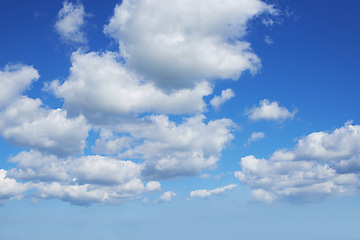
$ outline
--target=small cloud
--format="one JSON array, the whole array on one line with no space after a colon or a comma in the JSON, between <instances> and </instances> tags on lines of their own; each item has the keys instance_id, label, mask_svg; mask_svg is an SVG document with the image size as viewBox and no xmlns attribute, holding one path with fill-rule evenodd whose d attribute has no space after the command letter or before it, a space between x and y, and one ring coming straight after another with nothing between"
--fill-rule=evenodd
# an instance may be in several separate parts
<instances>
[{"instance_id":1,"label":"small cloud","mask_svg":"<svg viewBox=\"0 0 360 240\"><path fill-rule=\"evenodd\" d=\"M168 191L166 192L160 196L160 201L163 202L169 202L173 199L172 198L177 196L177 194L171 191Z\"/></svg>"},{"instance_id":2,"label":"small cloud","mask_svg":"<svg viewBox=\"0 0 360 240\"><path fill-rule=\"evenodd\" d=\"M57 32L60 36L63 41L67 43L72 43L81 44L88 43L84 33L82 29L85 24L85 18L86 14L84 10L84 6L81 4L75 4L65 1L62 8L59 12L57 17L57 21L55 24L55 28Z\"/></svg>"},{"instance_id":3,"label":"small cloud","mask_svg":"<svg viewBox=\"0 0 360 240\"><path fill-rule=\"evenodd\" d=\"M278 102L275 101L271 102L269 100L265 99L261 100L258 107L254 107L247 111L246 112L245 114L248 115L249 119L253 121L266 120L280 121L280 122L290 118L292 119L297 112L298 112L296 108L293 112L291 112L287 109L284 107L280 107Z\"/></svg>"},{"instance_id":4,"label":"small cloud","mask_svg":"<svg viewBox=\"0 0 360 240\"><path fill-rule=\"evenodd\" d=\"M149 181L146 185L146 191L151 192L155 191L159 191L161 190L161 186L160 182L156 181Z\"/></svg>"},{"instance_id":5,"label":"small cloud","mask_svg":"<svg viewBox=\"0 0 360 240\"><path fill-rule=\"evenodd\" d=\"M272 39L267 35L266 35L264 40L266 44L270 45L274 43Z\"/></svg>"},{"instance_id":6,"label":"small cloud","mask_svg":"<svg viewBox=\"0 0 360 240\"><path fill-rule=\"evenodd\" d=\"M204 173L200 175L199 178L204 179L210 178L210 174Z\"/></svg>"},{"instance_id":7,"label":"small cloud","mask_svg":"<svg viewBox=\"0 0 360 240\"><path fill-rule=\"evenodd\" d=\"M254 132L250 135L252 136L248 139L248 144L252 143L251 142L259 140L265 138L265 134L262 132Z\"/></svg>"},{"instance_id":8,"label":"small cloud","mask_svg":"<svg viewBox=\"0 0 360 240\"><path fill-rule=\"evenodd\" d=\"M224 193L225 191L229 191L236 187L238 185L234 184L232 184L225 186L221 187L211 190L207 190L203 189L199 190L191 191L190 196L190 198L194 197L207 198L211 196L212 195L220 195Z\"/></svg>"},{"instance_id":9,"label":"small cloud","mask_svg":"<svg viewBox=\"0 0 360 240\"><path fill-rule=\"evenodd\" d=\"M225 176L225 173L220 173L222 174L218 174L214 176L215 181L216 180L220 180L221 178Z\"/></svg>"},{"instance_id":10,"label":"small cloud","mask_svg":"<svg viewBox=\"0 0 360 240\"><path fill-rule=\"evenodd\" d=\"M210 103L215 109L219 109L221 105L222 105L227 101L231 99L231 98L235 96L235 94L233 90L229 88L229 89L224 90L222 91L220 96L215 96L210 102Z\"/></svg>"}]
</instances>

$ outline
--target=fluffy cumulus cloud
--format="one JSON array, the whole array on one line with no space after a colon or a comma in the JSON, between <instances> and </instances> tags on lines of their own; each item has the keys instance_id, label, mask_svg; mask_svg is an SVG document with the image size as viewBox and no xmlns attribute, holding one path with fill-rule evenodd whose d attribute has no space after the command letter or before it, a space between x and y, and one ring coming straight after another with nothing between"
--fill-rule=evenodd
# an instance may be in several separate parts
<instances>
[{"instance_id":1,"label":"fluffy cumulus cloud","mask_svg":"<svg viewBox=\"0 0 360 240\"><path fill-rule=\"evenodd\" d=\"M87 121L81 116L74 118L68 118L66 111L59 109L47 109L42 107L42 101L39 99L33 99L23 96L11 104L4 110L0 112L0 132L1 136L10 142L18 146L31 148L47 152L56 154L61 156L81 153L85 145L85 139L87 138L90 127L87 125Z\"/></svg>"},{"instance_id":2,"label":"fluffy cumulus cloud","mask_svg":"<svg viewBox=\"0 0 360 240\"><path fill-rule=\"evenodd\" d=\"M210 103L215 109L219 109L221 105L222 105L227 101L231 99L231 98L235 96L235 94L233 90L229 88L229 89L224 90L222 91L220 96L215 96L210 102Z\"/></svg>"},{"instance_id":3,"label":"fluffy cumulus cloud","mask_svg":"<svg viewBox=\"0 0 360 240\"><path fill-rule=\"evenodd\" d=\"M143 119L137 123L129 123L120 125L121 130L127 132L139 143L134 145L134 147L119 155L123 158L142 158L145 162L143 177L151 179L164 179L181 176L193 176L201 172L202 170L216 167L216 164L219 159L221 151L228 145L233 138L232 129L236 126L231 120L227 119L212 120L207 123L204 123L205 118L202 114L185 119L181 124L177 124L169 119L169 117L162 115L151 115Z\"/></svg>"},{"instance_id":4,"label":"fluffy cumulus cloud","mask_svg":"<svg viewBox=\"0 0 360 240\"><path fill-rule=\"evenodd\" d=\"M229 191L235 188L236 186L236 184L231 184L229 185L217 188L210 190L203 189L199 190L195 190L190 192L190 198L194 197L207 198L211 196L212 195L220 195L224 193L225 191Z\"/></svg>"},{"instance_id":5,"label":"fluffy cumulus cloud","mask_svg":"<svg viewBox=\"0 0 360 240\"><path fill-rule=\"evenodd\" d=\"M237 79L243 71L248 70L255 72L260 66L260 59L253 53L249 43L244 41L240 40L246 33L246 25L248 21L263 13L274 13L275 11L272 7L259 0L244 0L236 1L206 0L193 1L189 0L176 0L172 1L160 0L151 1L147 0L136 1L132 0L125 0L115 8L114 15L110 20L109 24L105 26L104 31L119 42L120 52L126 59L126 66L138 72L147 79L164 89L173 89L193 87L204 79L214 79L218 78Z\"/></svg>"},{"instance_id":6,"label":"fluffy cumulus cloud","mask_svg":"<svg viewBox=\"0 0 360 240\"><path fill-rule=\"evenodd\" d=\"M25 191L29 189L28 185L35 190L32 196L35 200L57 198L74 204L85 205L89 205L94 203L103 204L117 204L127 200L138 199L142 193L157 191L161 190L161 184L155 181L151 181L144 184L140 177L142 168L142 165L129 161L125 161L97 155L91 156L60 158L54 155L46 154L36 151L31 151L27 152L22 152L9 160L12 162L17 163L17 167L7 172L3 172L4 178L0 184L4 185L4 190L9 189L9 198L18 197ZM29 182L26 184L20 184L13 179L17 179ZM5 174L10 177L5 179ZM17 190L19 194L15 194Z\"/></svg>"},{"instance_id":7,"label":"fluffy cumulus cloud","mask_svg":"<svg viewBox=\"0 0 360 240\"><path fill-rule=\"evenodd\" d=\"M34 195L34 199L46 199L57 198L64 201L79 205L104 204L119 204L125 201L136 199L137 196L143 192L144 186L142 182L138 179L133 179L133 180L121 185L109 186L88 184L84 184L80 185L75 183L73 184L68 184L57 182L44 183L44 182L37 184L36 189L37 190Z\"/></svg>"},{"instance_id":8,"label":"fluffy cumulus cloud","mask_svg":"<svg viewBox=\"0 0 360 240\"><path fill-rule=\"evenodd\" d=\"M75 52L72 57L72 63L71 74L67 80L62 84L57 81L52 82L49 87L57 97L64 99L64 108L71 114L83 114L90 119L98 121L107 116L115 115L138 114L145 112L151 112L178 114L201 112L205 109L205 105L203 97L212 93L212 89L208 83L204 82L200 82L192 89L185 89L169 93L164 92L150 83L144 83L136 74L129 72L119 60L117 54L112 52L103 53L91 52L86 54L79 52Z\"/></svg>"},{"instance_id":9,"label":"fluffy cumulus cloud","mask_svg":"<svg viewBox=\"0 0 360 240\"><path fill-rule=\"evenodd\" d=\"M297 110L296 109L291 112L287 109L284 107L280 107L278 102L275 101L271 102L269 100L265 99L261 100L259 106L256 106L250 109L246 112L250 120L255 121L264 120L283 121L290 118L290 119L294 117L297 112Z\"/></svg>"},{"instance_id":10,"label":"fluffy cumulus cloud","mask_svg":"<svg viewBox=\"0 0 360 240\"><path fill-rule=\"evenodd\" d=\"M240 164L242 170L234 173L237 178L251 187L253 196L255 200L269 202L284 200L302 202L309 202L318 201L325 198L335 197L353 194L358 192L359 188L360 136L360 126L347 123L344 127L338 128L331 132L315 132L299 140L294 150L290 150L284 149L274 152L270 159L258 159L253 156L247 156L242 158Z\"/></svg>"},{"instance_id":11,"label":"fluffy cumulus cloud","mask_svg":"<svg viewBox=\"0 0 360 240\"><path fill-rule=\"evenodd\" d=\"M18 179L22 181L41 181L45 182L52 181L66 181L70 178L66 171L66 162L53 155L45 155L37 151L32 150L28 152L24 151L15 156L10 158L9 161L17 164L16 168L11 169L8 174L11 177Z\"/></svg>"},{"instance_id":12,"label":"fluffy cumulus cloud","mask_svg":"<svg viewBox=\"0 0 360 240\"><path fill-rule=\"evenodd\" d=\"M19 98L25 90L29 87L32 82L37 80L40 77L38 71L31 66L22 65L16 64L7 64L0 72L0 109L11 103L15 100Z\"/></svg>"},{"instance_id":13,"label":"fluffy cumulus cloud","mask_svg":"<svg viewBox=\"0 0 360 240\"><path fill-rule=\"evenodd\" d=\"M56 23L55 24L55 28L57 32L60 36L62 40L68 43L75 43L79 44L88 42L82 29L85 24L85 19L86 15L83 4L77 3L79 4L74 4L70 2L65 1L61 10L59 11Z\"/></svg>"}]
</instances>

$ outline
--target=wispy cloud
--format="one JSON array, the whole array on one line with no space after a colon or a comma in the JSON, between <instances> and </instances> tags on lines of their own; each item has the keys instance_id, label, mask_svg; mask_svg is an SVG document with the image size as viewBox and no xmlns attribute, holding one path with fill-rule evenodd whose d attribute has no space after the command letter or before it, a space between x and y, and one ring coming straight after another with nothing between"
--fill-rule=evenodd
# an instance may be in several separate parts
<instances>
[{"instance_id":1,"label":"wispy cloud","mask_svg":"<svg viewBox=\"0 0 360 240\"><path fill-rule=\"evenodd\" d=\"M191 197L189 198L197 197L204 198L208 198L213 195L220 195L224 193L225 191L229 191L233 189L238 185L235 184L231 184L229 185L213 189L212 190L208 190L204 189L191 191L189 196Z\"/></svg>"}]
</instances>

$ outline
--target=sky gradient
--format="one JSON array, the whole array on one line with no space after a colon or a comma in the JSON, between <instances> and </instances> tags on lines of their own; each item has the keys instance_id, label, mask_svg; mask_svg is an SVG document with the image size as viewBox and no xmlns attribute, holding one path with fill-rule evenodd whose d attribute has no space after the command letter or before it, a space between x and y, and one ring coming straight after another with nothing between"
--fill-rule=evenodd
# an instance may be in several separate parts
<instances>
[{"instance_id":1,"label":"sky gradient","mask_svg":"<svg viewBox=\"0 0 360 240\"><path fill-rule=\"evenodd\" d=\"M0 240L43 239L105 239L138 240L159 239L298 240L303 239L358 240L360 173L360 130L359 119L360 33L356 27L360 24L359 1L320 1L200 0L170 0L84 1L5 0L0 2L0 214Z\"/></svg>"}]
</instances>

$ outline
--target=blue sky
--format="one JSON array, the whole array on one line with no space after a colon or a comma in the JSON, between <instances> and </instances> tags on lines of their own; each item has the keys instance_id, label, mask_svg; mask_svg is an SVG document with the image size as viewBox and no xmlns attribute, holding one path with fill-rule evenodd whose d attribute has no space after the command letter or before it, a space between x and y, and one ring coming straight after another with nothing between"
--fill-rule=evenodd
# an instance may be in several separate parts
<instances>
[{"instance_id":1,"label":"blue sky","mask_svg":"<svg viewBox=\"0 0 360 240\"><path fill-rule=\"evenodd\" d=\"M276 1L244 0L233 1L205 0L175 0L81 1L44 1L2 0L0 4L0 213L0 239L109 239L134 240L163 239L236 239L253 240L276 239L309 239L358 240L360 174L359 75L360 33L356 27L360 24L359 1Z\"/></svg>"}]
</instances>

